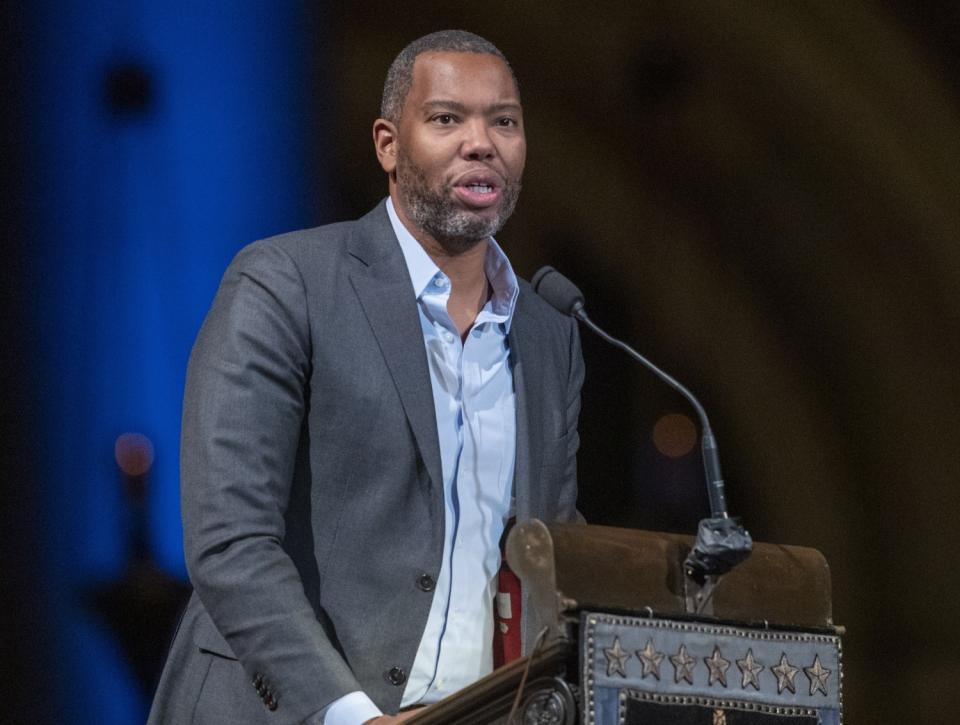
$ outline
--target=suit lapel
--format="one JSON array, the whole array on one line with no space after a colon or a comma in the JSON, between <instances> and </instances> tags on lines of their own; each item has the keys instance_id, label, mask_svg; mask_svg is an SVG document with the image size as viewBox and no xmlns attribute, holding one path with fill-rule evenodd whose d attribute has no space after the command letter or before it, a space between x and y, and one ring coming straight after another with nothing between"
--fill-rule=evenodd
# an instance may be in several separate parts
<instances>
[{"instance_id":1,"label":"suit lapel","mask_svg":"<svg viewBox=\"0 0 960 725\"><path fill-rule=\"evenodd\" d=\"M350 280L378 343L398 393L428 474L436 485L442 486L442 467L430 377L417 305L408 271L382 201L377 208L358 221L357 231L348 244L350 253L360 264L350 274Z\"/></svg>"},{"instance_id":2,"label":"suit lapel","mask_svg":"<svg viewBox=\"0 0 960 725\"><path fill-rule=\"evenodd\" d=\"M542 390L542 355L539 325L526 307L526 294L522 286L509 336L516 404L517 436L514 484L517 522L525 522L543 510L538 483L541 459L543 427L542 422L543 395ZM528 587L521 588L521 648L524 655L529 653L536 635L542 625L538 623L531 602Z\"/></svg>"},{"instance_id":3,"label":"suit lapel","mask_svg":"<svg viewBox=\"0 0 960 725\"><path fill-rule=\"evenodd\" d=\"M527 521L533 512L540 510L534 478L538 472L541 455L542 428L540 414L542 409L541 372L542 356L537 352L539 331L535 321L527 310L525 293L521 290L509 336L510 351L516 400L517 439L514 484L517 521Z\"/></svg>"}]
</instances>

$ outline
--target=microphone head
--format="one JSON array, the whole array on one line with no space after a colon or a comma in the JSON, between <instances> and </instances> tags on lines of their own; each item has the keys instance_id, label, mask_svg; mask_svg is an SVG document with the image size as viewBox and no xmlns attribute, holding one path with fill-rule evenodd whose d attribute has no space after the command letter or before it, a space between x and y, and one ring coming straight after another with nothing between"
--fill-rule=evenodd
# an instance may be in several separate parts
<instances>
[{"instance_id":1,"label":"microphone head","mask_svg":"<svg viewBox=\"0 0 960 725\"><path fill-rule=\"evenodd\" d=\"M545 266L538 270L531 280L531 284L535 292L561 313L569 315L576 315L584 306L584 296L574 283L550 266Z\"/></svg>"}]
</instances>

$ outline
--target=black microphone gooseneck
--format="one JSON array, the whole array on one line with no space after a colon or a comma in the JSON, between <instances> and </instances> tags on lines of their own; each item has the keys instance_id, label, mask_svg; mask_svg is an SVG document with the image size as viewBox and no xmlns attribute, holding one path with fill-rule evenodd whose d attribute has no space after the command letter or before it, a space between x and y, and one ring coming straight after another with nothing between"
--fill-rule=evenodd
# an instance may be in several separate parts
<instances>
[{"instance_id":1,"label":"black microphone gooseneck","mask_svg":"<svg viewBox=\"0 0 960 725\"><path fill-rule=\"evenodd\" d=\"M717 444L705 410L695 396L682 384L624 342L610 335L592 321L586 313L583 293L570 280L549 265L538 270L531 281L534 290L558 311L574 316L605 341L619 348L653 372L663 381L682 395L696 411L701 423L701 450L712 517L700 522L696 544L686 559L685 565L688 575L696 579L723 574L748 556L753 547L751 537L738 521L728 515Z\"/></svg>"}]
</instances>

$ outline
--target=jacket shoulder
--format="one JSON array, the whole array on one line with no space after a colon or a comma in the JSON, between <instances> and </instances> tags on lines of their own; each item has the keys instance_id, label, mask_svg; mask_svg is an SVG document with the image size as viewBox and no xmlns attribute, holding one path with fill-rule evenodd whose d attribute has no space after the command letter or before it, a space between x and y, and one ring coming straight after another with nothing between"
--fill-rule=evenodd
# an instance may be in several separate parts
<instances>
[{"instance_id":1,"label":"jacket shoulder","mask_svg":"<svg viewBox=\"0 0 960 725\"><path fill-rule=\"evenodd\" d=\"M254 242L241 249L236 259L267 257L279 254L289 258L297 267L316 265L327 267L334 266L349 256L376 257L383 251L374 244L375 253L369 255L370 240L380 240L382 246L383 236L393 239L384 200L373 209L356 220L337 222L315 227L278 234Z\"/></svg>"},{"instance_id":2,"label":"jacket shoulder","mask_svg":"<svg viewBox=\"0 0 960 725\"><path fill-rule=\"evenodd\" d=\"M260 239L245 246L237 253L237 258L255 258L280 252L297 263L317 255L332 258L345 251L347 240L353 235L357 221L345 221L299 230L292 231Z\"/></svg>"}]
</instances>

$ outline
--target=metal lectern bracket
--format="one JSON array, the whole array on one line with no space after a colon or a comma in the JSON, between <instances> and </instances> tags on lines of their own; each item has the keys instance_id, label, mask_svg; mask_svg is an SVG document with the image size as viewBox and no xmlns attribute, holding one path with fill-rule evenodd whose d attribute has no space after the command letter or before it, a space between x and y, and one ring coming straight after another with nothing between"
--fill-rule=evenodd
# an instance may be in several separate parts
<instances>
[{"instance_id":1,"label":"metal lectern bracket","mask_svg":"<svg viewBox=\"0 0 960 725\"><path fill-rule=\"evenodd\" d=\"M737 518L717 517L702 520L699 525L696 540L684 562L684 595L687 614L713 616L712 598L715 590L722 580L724 575L749 556L753 548L752 538Z\"/></svg>"},{"instance_id":2,"label":"metal lectern bracket","mask_svg":"<svg viewBox=\"0 0 960 725\"><path fill-rule=\"evenodd\" d=\"M506 545L506 558L511 569L521 580L529 595L528 604L532 609L538 622L548 629L544 644L548 644L563 636L563 630L560 618L560 599L557 591L553 541L549 531L544 523L536 518L513 527L508 535Z\"/></svg>"},{"instance_id":3,"label":"metal lectern bracket","mask_svg":"<svg viewBox=\"0 0 960 725\"><path fill-rule=\"evenodd\" d=\"M688 576L684 580L684 601L686 613L695 616L714 616L712 600L715 589L723 578L721 577L706 576L702 583Z\"/></svg>"}]
</instances>

